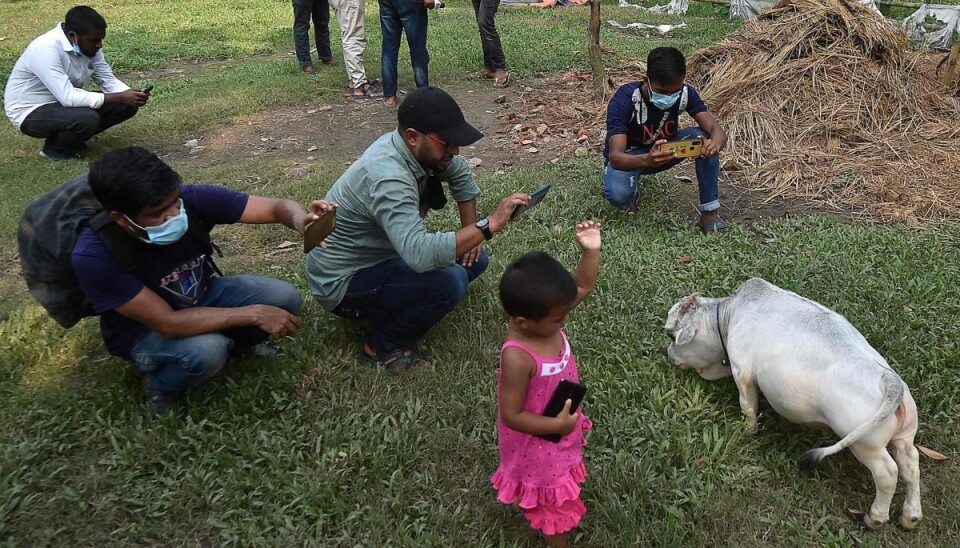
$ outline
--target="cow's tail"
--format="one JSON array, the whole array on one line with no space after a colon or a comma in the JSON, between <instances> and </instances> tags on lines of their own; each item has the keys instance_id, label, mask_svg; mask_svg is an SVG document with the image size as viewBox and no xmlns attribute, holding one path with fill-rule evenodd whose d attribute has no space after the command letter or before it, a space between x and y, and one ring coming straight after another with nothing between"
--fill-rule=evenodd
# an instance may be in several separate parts
<instances>
[{"instance_id":1,"label":"cow's tail","mask_svg":"<svg viewBox=\"0 0 960 548\"><path fill-rule=\"evenodd\" d=\"M836 443L828 447L814 449L807 451L801 456L800 465L805 468L816 465L826 457L839 452L851 445L889 418L896 410L903 400L905 389L903 381L892 371L884 370L882 380L884 387L884 397L881 406L870 418Z\"/></svg>"}]
</instances>

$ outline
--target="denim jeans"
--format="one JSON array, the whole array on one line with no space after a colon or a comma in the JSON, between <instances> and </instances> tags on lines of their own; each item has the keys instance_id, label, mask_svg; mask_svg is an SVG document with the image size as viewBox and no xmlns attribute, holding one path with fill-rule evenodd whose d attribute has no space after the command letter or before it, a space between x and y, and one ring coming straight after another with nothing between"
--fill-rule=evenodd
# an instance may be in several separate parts
<instances>
[{"instance_id":1,"label":"denim jeans","mask_svg":"<svg viewBox=\"0 0 960 548\"><path fill-rule=\"evenodd\" d=\"M468 268L456 264L446 268L422 273L415 272L399 257L357 272L351 280L345 296L333 313L344 318L366 320L370 322L373 328L364 341L378 352L388 352L401 348L409 347L422 337L465 298L469 284L487 268L488 258L485 249L479 260Z\"/></svg>"},{"instance_id":2,"label":"denim jeans","mask_svg":"<svg viewBox=\"0 0 960 548\"><path fill-rule=\"evenodd\" d=\"M34 109L24 120L20 128L22 133L32 137L46 139L45 145L58 150L69 151L75 150L95 135L134 116L138 111L138 107L116 103L104 104L99 110L85 107L65 107L58 103L49 103Z\"/></svg>"},{"instance_id":3,"label":"denim jeans","mask_svg":"<svg viewBox=\"0 0 960 548\"><path fill-rule=\"evenodd\" d=\"M608 162L605 170L603 182L605 198L612 204L620 208L626 208L637 191L638 177L644 175L650 175L669 169L682 162L684 158L674 160L656 168L648 168L631 171L621 171L616 169ZM720 206L719 197L718 182L720 167L719 156L695 158L695 167L699 190L700 205L698 209L702 212L718 210ZM705 132L697 126L679 130L669 141L677 141L707 138ZM637 155L648 153L651 147L645 147L630 152L630 154Z\"/></svg>"},{"instance_id":4,"label":"denim jeans","mask_svg":"<svg viewBox=\"0 0 960 548\"><path fill-rule=\"evenodd\" d=\"M500 38L495 23L495 17L501 0L472 0L476 19L479 29L483 54L484 67L491 71L506 70L507 66Z\"/></svg>"},{"instance_id":5,"label":"denim jeans","mask_svg":"<svg viewBox=\"0 0 960 548\"><path fill-rule=\"evenodd\" d=\"M147 377L152 388L163 392L182 393L218 372L225 364L230 355L239 353L265 340L269 336L257 326L247 326L218 332L173 339L166 338L153 330L138 341L131 351L131 359L139 372ZM294 286L286 282L254 275L212 277L209 290L197 306L225 308L234 308L257 304L276 306L294 314L300 312L301 296Z\"/></svg>"},{"instance_id":6,"label":"denim jeans","mask_svg":"<svg viewBox=\"0 0 960 548\"><path fill-rule=\"evenodd\" d=\"M309 33L311 18L313 23L314 31L314 40L319 59L323 61L332 61L329 30L330 12L330 7L327 0L293 0L293 7L294 18L293 33L296 55L301 66L312 65L309 40Z\"/></svg>"},{"instance_id":7,"label":"denim jeans","mask_svg":"<svg viewBox=\"0 0 960 548\"><path fill-rule=\"evenodd\" d=\"M428 71L429 55L427 48L428 13L421 0L378 0L382 35L381 75L384 97L397 96L398 80L398 62L401 34L405 31L410 53L416 87L424 87L429 85Z\"/></svg>"}]
</instances>

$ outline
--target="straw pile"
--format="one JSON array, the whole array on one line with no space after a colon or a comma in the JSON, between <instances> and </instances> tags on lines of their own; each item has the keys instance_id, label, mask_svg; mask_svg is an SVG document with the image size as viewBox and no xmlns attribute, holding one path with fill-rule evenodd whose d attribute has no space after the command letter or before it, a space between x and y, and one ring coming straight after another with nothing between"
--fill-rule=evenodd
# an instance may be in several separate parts
<instances>
[{"instance_id":1,"label":"straw pile","mask_svg":"<svg viewBox=\"0 0 960 548\"><path fill-rule=\"evenodd\" d=\"M875 13L854 0L782 0L772 10L752 20L716 44L692 55L688 61L688 80L697 87L730 136L725 163L728 169L742 167L747 186L767 193L769 201L785 196L809 198L877 220L912 222L921 219L960 218L957 198L960 194L960 102L955 92L946 90L933 72L939 58L926 53L908 51L906 37Z\"/></svg>"}]
</instances>

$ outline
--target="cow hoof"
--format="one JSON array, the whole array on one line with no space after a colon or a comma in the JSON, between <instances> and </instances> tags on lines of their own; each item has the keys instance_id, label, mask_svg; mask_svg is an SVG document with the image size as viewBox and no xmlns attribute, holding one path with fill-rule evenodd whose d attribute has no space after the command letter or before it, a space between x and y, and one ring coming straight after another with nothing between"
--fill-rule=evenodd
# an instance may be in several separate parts
<instances>
[{"instance_id":1,"label":"cow hoof","mask_svg":"<svg viewBox=\"0 0 960 548\"><path fill-rule=\"evenodd\" d=\"M917 527L922 519L922 516L911 516L901 515L899 519L899 523L904 529L911 530Z\"/></svg>"},{"instance_id":2,"label":"cow hoof","mask_svg":"<svg viewBox=\"0 0 960 548\"><path fill-rule=\"evenodd\" d=\"M888 523L888 520L879 521L873 519L868 515L864 515L863 520L866 526L870 529L876 529Z\"/></svg>"}]
</instances>

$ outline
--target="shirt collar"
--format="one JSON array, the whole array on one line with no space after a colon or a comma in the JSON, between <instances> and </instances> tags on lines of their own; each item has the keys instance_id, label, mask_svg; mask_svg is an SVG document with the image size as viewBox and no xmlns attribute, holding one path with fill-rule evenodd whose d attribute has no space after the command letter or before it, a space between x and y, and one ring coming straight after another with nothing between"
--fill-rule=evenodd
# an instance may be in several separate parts
<instances>
[{"instance_id":1,"label":"shirt collar","mask_svg":"<svg viewBox=\"0 0 960 548\"><path fill-rule=\"evenodd\" d=\"M57 39L60 43L65 51L70 54L73 54L73 44L66 35L66 32L63 27L62 23L58 23L54 30L56 33Z\"/></svg>"},{"instance_id":2,"label":"shirt collar","mask_svg":"<svg viewBox=\"0 0 960 548\"><path fill-rule=\"evenodd\" d=\"M406 163L417 180L421 179L427 175L426 171L418 162L412 152L406 144L404 139L398 128L391 136L392 143Z\"/></svg>"}]
</instances>

